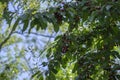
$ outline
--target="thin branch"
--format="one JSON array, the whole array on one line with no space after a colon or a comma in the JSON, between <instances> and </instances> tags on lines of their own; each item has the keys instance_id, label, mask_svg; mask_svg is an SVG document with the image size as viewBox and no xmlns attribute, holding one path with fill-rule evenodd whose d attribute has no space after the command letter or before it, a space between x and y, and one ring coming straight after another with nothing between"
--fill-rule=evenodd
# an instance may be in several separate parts
<instances>
[{"instance_id":1,"label":"thin branch","mask_svg":"<svg viewBox=\"0 0 120 80\"><path fill-rule=\"evenodd\" d=\"M38 68L30 68L32 69L20 71L20 73L29 72L36 70Z\"/></svg>"},{"instance_id":2,"label":"thin branch","mask_svg":"<svg viewBox=\"0 0 120 80\"><path fill-rule=\"evenodd\" d=\"M35 34L33 35L39 36L51 38L55 38L55 36L50 36L52 35L48 36L50 35L46 35L34 32L29 33L31 34ZM21 35L26 34L28 34L28 32L20 33L22 32L15 31L12 33L16 33Z\"/></svg>"},{"instance_id":3,"label":"thin branch","mask_svg":"<svg viewBox=\"0 0 120 80\"><path fill-rule=\"evenodd\" d=\"M31 74L33 74L34 73L28 61L24 55L23 57L26 62L28 67L29 67Z\"/></svg>"},{"instance_id":4,"label":"thin branch","mask_svg":"<svg viewBox=\"0 0 120 80\"><path fill-rule=\"evenodd\" d=\"M7 38L2 42L0 44L0 52L2 47L7 41L8 41L12 34L14 29L14 27L13 27Z\"/></svg>"},{"instance_id":5,"label":"thin branch","mask_svg":"<svg viewBox=\"0 0 120 80\"><path fill-rule=\"evenodd\" d=\"M44 50L41 51L41 53L39 56L39 58L41 54L43 54L46 49L47 49L47 45L49 44L53 34L52 33L50 38L49 36L49 40L48 40L44 49Z\"/></svg>"}]
</instances>

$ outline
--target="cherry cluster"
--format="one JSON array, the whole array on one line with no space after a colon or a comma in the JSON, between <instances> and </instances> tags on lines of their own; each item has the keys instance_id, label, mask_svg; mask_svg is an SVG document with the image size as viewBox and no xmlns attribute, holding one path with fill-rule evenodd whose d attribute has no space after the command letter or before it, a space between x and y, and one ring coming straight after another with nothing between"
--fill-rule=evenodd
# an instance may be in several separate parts
<instances>
[{"instance_id":1,"label":"cherry cluster","mask_svg":"<svg viewBox=\"0 0 120 80\"><path fill-rule=\"evenodd\" d=\"M71 42L67 34L64 34L62 38L63 45L62 48L62 53L66 53L68 50L70 42Z\"/></svg>"},{"instance_id":2,"label":"cherry cluster","mask_svg":"<svg viewBox=\"0 0 120 80\"><path fill-rule=\"evenodd\" d=\"M55 12L54 15L57 20L57 24L58 22L60 24L62 21L63 16L58 12Z\"/></svg>"},{"instance_id":3,"label":"cherry cluster","mask_svg":"<svg viewBox=\"0 0 120 80\"><path fill-rule=\"evenodd\" d=\"M61 13L66 11L67 5L65 2L61 2L58 7L55 13L54 14L55 18L57 19L57 23L60 24L61 23L63 19L63 15Z\"/></svg>"}]
</instances>

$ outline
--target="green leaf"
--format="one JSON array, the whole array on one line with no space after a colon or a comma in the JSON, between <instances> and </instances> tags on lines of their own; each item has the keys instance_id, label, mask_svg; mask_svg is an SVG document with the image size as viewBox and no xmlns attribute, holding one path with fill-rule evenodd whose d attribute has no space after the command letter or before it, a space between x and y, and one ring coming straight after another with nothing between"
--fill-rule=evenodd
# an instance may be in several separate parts
<instances>
[{"instance_id":1,"label":"green leaf","mask_svg":"<svg viewBox=\"0 0 120 80\"><path fill-rule=\"evenodd\" d=\"M43 67L47 66L48 62L44 62L42 63Z\"/></svg>"},{"instance_id":2,"label":"green leaf","mask_svg":"<svg viewBox=\"0 0 120 80\"><path fill-rule=\"evenodd\" d=\"M24 23L22 31L23 32L27 29L29 22L29 20L25 20Z\"/></svg>"},{"instance_id":3,"label":"green leaf","mask_svg":"<svg viewBox=\"0 0 120 80\"><path fill-rule=\"evenodd\" d=\"M33 19L30 24L29 33L30 33L32 28L34 28L35 24Z\"/></svg>"},{"instance_id":4,"label":"green leaf","mask_svg":"<svg viewBox=\"0 0 120 80\"><path fill-rule=\"evenodd\" d=\"M56 80L55 74L51 71L50 72L50 73L47 79L48 80Z\"/></svg>"},{"instance_id":5,"label":"green leaf","mask_svg":"<svg viewBox=\"0 0 120 80\"><path fill-rule=\"evenodd\" d=\"M112 51L111 54L114 58L119 57L120 59L120 56L118 52L116 51Z\"/></svg>"},{"instance_id":6,"label":"green leaf","mask_svg":"<svg viewBox=\"0 0 120 80\"><path fill-rule=\"evenodd\" d=\"M40 28L41 24L38 24L36 30L38 31Z\"/></svg>"},{"instance_id":7,"label":"green leaf","mask_svg":"<svg viewBox=\"0 0 120 80\"><path fill-rule=\"evenodd\" d=\"M42 74L40 73L42 72L38 71L36 73L31 76L31 78L33 78L37 76L38 74Z\"/></svg>"},{"instance_id":8,"label":"green leaf","mask_svg":"<svg viewBox=\"0 0 120 80\"><path fill-rule=\"evenodd\" d=\"M57 32L59 31L59 25L58 27L55 23L54 25L54 29L56 33Z\"/></svg>"},{"instance_id":9,"label":"green leaf","mask_svg":"<svg viewBox=\"0 0 120 80\"><path fill-rule=\"evenodd\" d=\"M72 73L75 73L75 71L76 73L78 66L79 68L78 63L75 63L74 67L72 71Z\"/></svg>"},{"instance_id":10,"label":"green leaf","mask_svg":"<svg viewBox=\"0 0 120 80\"><path fill-rule=\"evenodd\" d=\"M55 40L55 41L60 39L62 36L60 35L56 37Z\"/></svg>"},{"instance_id":11,"label":"green leaf","mask_svg":"<svg viewBox=\"0 0 120 80\"><path fill-rule=\"evenodd\" d=\"M43 16L40 16L39 19L39 23L41 26L40 25L41 29L46 29L47 25L47 23L46 19L43 18Z\"/></svg>"},{"instance_id":12,"label":"green leaf","mask_svg":"<svg viewBox=\"0 0 120 80\"><path fill-rule=\"evenodd\" d=\"M33 23L35 23L33 24L37 26L36 30L38 31L40 29L41 23L40 24L39 19L35 18Z\"/></svg>"},{"instance_id":13,"label":"green leaf","mask_svg":"<svg viewBox=\"0 0 120 80\"><path fill-rule=\"evenodd\" d=\"M54 31L57 32L59 31L59 24L57 22L56 18L54 17L55 16L49 13L44 13L47 15L44 15L44 19L49 22L53 24L54 28Z\"/></svg>"},{"instance_id":14,"label":"green leaf","mask_svg":"<svg viewBox=\"0 0 120 80\"><path fill-rule=\"evenodd\" d=\"M12 32L13 31L14 31L18 25L18 24L20 20L20 18L16 18L18 19L16 20L14 25L13 26Z\"/></svg>"},{"instance_id":15,"label":"green leaf","mask_svg":"<svg viewBox=\"0 0 120 80\"><path fill-rule=\"evenodd\" d=\"M53 18L50 18L50 20L52 23L54 27L54 31L57 32L59 31L59 24L57 24L57 19L56 21L55 17L51 17Z\"/></svg>"},{"instance_id":16,"label":"green leaf","mask_svg":"<svg viewBox=\"0 0 120 80\"><path fill-rule=\"evenodd\" d=\"M24 21L28 20L30 18L29 15L30 14L24 14L20 16L21 20Z\"/></svg>"},{"instance_id":17,"label":"green leaf","mask_svg":"<svg viewBox=\"0 0 120 80\"><path fill-rule=\"evenodd\" d=\"M55 74L59 73L57 72L59 71L53 68L51 71Z\"/></svg>"},{"instance_id":18,"label":"green leaf","mask_svg":"<svg viewBox=\"0 0 120 80\"><path fill-rule=\"evenodd\" d=\"M44 19L42 15L41 17L41 29L46 29L47 25L47 20L45 18Z\"/></svg>"},{"instance_id":19,"label":"green leaf","mask_svg":"<svg viewBox=\"0 0 120 80\"><path fill-rule=\"evenodd\" d=\"M95 20L96 17L98 12L97 11L93 11L89 19L91 22Z\"/></svg>"},{"instance_id":20,"label":"green leaf","mask_svg":"<svg viewBox=\"0 0 120 80\"><path fill-rule=\"evenodd\" d=\"M39 76L39 80L44 80L43 76Z\"/></svg>"},{"instance_id":21,"label":"green leaf","mask_svg":"<svg viewBox=\"0 0 120 80\"><path fill-rule=\"evenodd\" d=\"M36 14L35 17L35 22L37 26L37 30L39 30L39 28L44 29L46 29L47 25L47 21L40 12L39 14Z\"/></svg>"}]
</instances>

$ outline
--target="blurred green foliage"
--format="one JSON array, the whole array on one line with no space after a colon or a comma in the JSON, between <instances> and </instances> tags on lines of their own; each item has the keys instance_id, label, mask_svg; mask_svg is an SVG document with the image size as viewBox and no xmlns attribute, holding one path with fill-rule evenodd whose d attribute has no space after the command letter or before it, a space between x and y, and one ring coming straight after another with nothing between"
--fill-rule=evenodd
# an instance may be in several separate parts
<instances>
[{"instance_id":1,"label":"blurred green foliage","mask_svg":"<svg viewBox=\"0 0 120 80\"><path fill-rule=\"evenodd\" d=\"M60 31L60 29L63 33L61 35L57 36L55 40L47 49L47 53L46 55L49 60L46 64L44 61L43 66L48 66L48 71L45 72L45 76L46 80L115 80L119 79L119 75L117 73L118 69L119 71L119 66L116 67L116 65L114 62L115 58L120 58L119 50L116 50L116 47L119 48L120 40L120 35L119 37L120 31L120 1L118 0L108 0L110 1L104 0L72 0L69 2L53 0L47 0L49 1L41 0L42 1L36 0L35 1L29 0L23 0L21 3L21 0L16 2L20 2L20 9L22 9L22 13L20 15L15 12L11 12L6 9L4 11L4 7L0 7L1 9L0 13L1 12L8 13L3 15L1 13L0 16L6 19L7 23L11 26L11 21L12 19L16 20L13 25L11 30L11 33L17 29L19 24L23 24L21 31L22 33L26 31L28 31L30 34L32 29L36 29L37 31L42 30L50 29L48 26L52 27L56 33ZM42 73L39 71L34 74L33 74L32 78L36 80L37 79L43 80L44 79ZM43 10L41 10L41 4L45 2L47 2L46 6L52 4L52 6L50 6ZM5 77L7 73L2 73L1 76ZM12 14L17 14L15 15L10 15ZM4 43L7 44L7 41ZM19 9L18 12L19 14ZM3 46L2 44L1 47Z\"/></svg>"}]
</instances>

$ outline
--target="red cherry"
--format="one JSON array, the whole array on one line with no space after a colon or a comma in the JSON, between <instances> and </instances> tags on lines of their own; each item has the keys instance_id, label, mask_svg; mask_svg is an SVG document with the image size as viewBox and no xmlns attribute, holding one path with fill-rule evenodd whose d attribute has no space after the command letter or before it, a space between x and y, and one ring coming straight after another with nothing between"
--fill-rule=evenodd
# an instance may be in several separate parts
<instances>
[{"instance_id":1,"label":"red cherry","mask_svg":"<svg viewBox=\"0 0 120 80\"><path fill-rule=\"evenodd\" d=\"M67 50L68 52L68 46L63 46L62 51L62 53L66 53Z\"/></svg>"}]
</instances>

